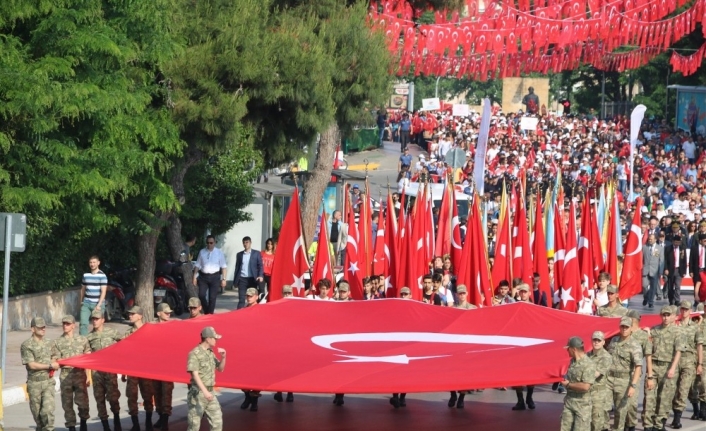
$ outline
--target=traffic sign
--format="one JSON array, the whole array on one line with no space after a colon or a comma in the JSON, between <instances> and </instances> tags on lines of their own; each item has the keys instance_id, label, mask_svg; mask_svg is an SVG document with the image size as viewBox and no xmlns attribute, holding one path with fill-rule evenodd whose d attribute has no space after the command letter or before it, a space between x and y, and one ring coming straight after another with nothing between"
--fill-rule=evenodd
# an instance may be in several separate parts
<instances>
[{"instance_id":1,"label":"traffic sign","mask_svg":"<svg viewBox=\"0 0 706 431\"><path fill-rule=\"evenodd\" d=\"M10 250L12 252L24 252L26 244L26 215L17 213L0 213L0 251L5 251L6 241L7 220L11 217L11 227Z\"/></svg>"}]
</instances>

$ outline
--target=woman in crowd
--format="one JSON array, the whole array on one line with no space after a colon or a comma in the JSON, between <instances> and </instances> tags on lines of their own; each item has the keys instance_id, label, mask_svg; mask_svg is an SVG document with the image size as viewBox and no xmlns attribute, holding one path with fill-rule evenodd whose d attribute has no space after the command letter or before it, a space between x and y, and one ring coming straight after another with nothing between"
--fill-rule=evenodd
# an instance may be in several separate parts
<instances>
[{"instance_id":1,"label":"woman in crowd","mask_svg":"<svg viewBox=\"0 0 706 431\"><path fill-rule=\"evenodd\" d=\"M275 244L273 238L267 238L265 245L265 250L263 250L261 254L262 258L264 279L263 283L267 286L267 291L269 292L271 285L271 278L274 260L275 252Z\"/></svg>"}]
</instances>

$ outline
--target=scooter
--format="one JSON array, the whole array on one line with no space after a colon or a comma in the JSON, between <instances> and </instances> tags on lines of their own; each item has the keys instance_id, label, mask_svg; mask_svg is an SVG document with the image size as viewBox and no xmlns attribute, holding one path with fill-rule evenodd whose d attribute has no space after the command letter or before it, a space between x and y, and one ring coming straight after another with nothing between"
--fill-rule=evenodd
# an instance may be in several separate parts
<instances>
[{"instance_id":1,"label":"scooter","mask_svg":"<svg viewBox=\"0 0 706 431\"><path fill-rule=\"evenodd\" d=\"M137 269L132 267L119 270L108 270L108 277L107 290L104 304L106 320L110 321L114 319L127 319L127 311L135 304L135 287L130 275Z\"/></svg>"},{"instance_id":2,"label":"scooter","mask_svg":"<svg viewBox=\"0 0 706 431\"><path fill-rule=\"evenodd\" d=\"M179 262L173 262L166 260L161 261L157 263L156 277L153 292L153 300L156 314L157 308L160 303L166 302L173 311L175 315L180 315L185 312L187 299L186 284L181 273L180 268L187 259L183 252Z\"/></svg>"}]
</instances>

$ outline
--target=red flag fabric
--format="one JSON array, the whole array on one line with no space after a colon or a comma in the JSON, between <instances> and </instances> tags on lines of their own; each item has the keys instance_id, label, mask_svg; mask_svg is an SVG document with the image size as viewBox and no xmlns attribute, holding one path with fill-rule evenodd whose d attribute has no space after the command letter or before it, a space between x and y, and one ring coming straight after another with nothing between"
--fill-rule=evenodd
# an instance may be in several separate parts
<instances>
[{"instance_id":1,"label":"red flag fabric","mask_svg":"<svg viewBox=\"0 0 706 431\"><path fill-rule=\"evenodd\" d=\"M581 231L578 243L578 255L581 277L581 285L583 289L584 296L588 296L588 290L593 288L595 282L594 275L593 253L592 250L597 244L591 242L592 237L591 224L591 211L590 198L586 196L583 203L581 217Z\"/></svg>"},{"instance_id":2,"label":"red flag fabric","mask_svg":"<svg viewBox=\"0 0 706 431\"><path fill-rule=\"evenodd\" d=\"M562 277L562 283L560 297L560 308L569 311L578 311L578 304L583 298L581 286L580 273L577 251L576 224L575 222L576 216L575 207L575 203L571 201L570 208L569 224L566 235L566 252L564 258L564 271Z\"/></svg>"},{"instance_id":3,"label":"red flag fabric","mask_svg":"<svg viewBox=\"0 0 706 431\"><path fill-rule=\"evenodd\" d=\"M527 213L525 205L525 198L523 190L521 186L517 197L515 215L513 222L512 247L513 247L512 274L513 278L521 278L523 282L531 286L532 282L533 269L531 253L531 247L529 243L529 238L527 218Z\"/></svg>"},{"instance_id":4,"label":"red flag fabric","mask_svg":"<svg viewBox=\"0 0 706 431\"><path fill-rule=\"evenodd\" d=\"M642 293L642 274L643 262L641 220L640 218L642 205L642 198L639 197L635 203L635 213L629 233L624 248L624 259L622 272L619 287L619 296L621 300L626 300L637 294Z\"/></svg>"},{"instance_id":5,"label":"red flag fabric","mask_svg":"<svg viewBox=\"0 0 706 431\"><path fill-rule=\"evenodd\" d=\"M499 227L496 241L496 245L494 257L494 264L492 270L492 279L494 284L493 289L503 280L510 282L512 278L511 270L510 239L510 222L509 205L507 205L507 196L504 192L503 199L505 210L500 216Z\"/></svg>"},{"instance_id":6,"label":"red flag fabric","mask_svg":"<svg viewBox=\"0 0 706 431\"><path fill-rule=\"evenodd\" d=\"M611 277L611 284L618 285L618 270L617 247L617 242L620 234L617 230L617 225L616 221L619 213L618 208L617 197L613 197L613 202L611 205L609 215L609 225L608 230L607 257L605 265L605 270Z\"/></svg>"},{"instance_id":7,"label":"red flag fabric","mask_svg":"<svg viewBox=\"0 0 706 431\"><path fill-rule=\"evenodd\" d=\"M451 205L451 197L454 193L453 189L447 181L447 184L444 188L438 219L437 233L434 251L434 256L438 256L442 257L451 253L452 216Z\"/></svg>"},{"instance_id":8,"label":"red flag fabric","mask_svg":"<svg viewBox=\"0 0 706 431\"><path fill-rule=\"evenodd\" d=\"M455 190L452 189L450 194L451 198L452 225L451 232L451 259L454 271L458 271L459 266L461 265L462 251L462 246L460 225L457 202L455 196Z\"/></svg>"},{"instance_id":9,"label":"red flag fabric","mask_svg":"<svg viewBox=\"0 0 706 431\"><path fill-rule=\"evenodd\" d=\"M389 259L385 249L385 219L383 218L381 222L378 223L378 228L376 234L376 238L374 242L374 249L372 267L372 274L378 275L386 273L389 266Z\"/></svg>"},{"instance_id":10,"label":"red flag fabric","mask_svg":"<svg viewBox=\"0 0 706 431\"><path fill-rule=\"evenodd\" d=\"M593 268L594 280L597 281L599 274L604 270L605 264L601 236L598 229L598 224L597 209L595 205L591 205L591 218L590 222L591 232L591 243L593 246L591 249L593 256Z\"/></svg>"},{"instance_id":11,"label":"red flag fabric","mask_svg":"<svg viewBox=\"0 0 706 431\"><path fill-rule=\"evenodd\" d=\"M399 255L397 244L398 229L397 222L395 218L394 205L392 199L392 195L388 193L386 217L385 218L385 234L384 239L385 249L388 259L388 265L387 270L384 274L385 278L386 297L397 297L398 289L397 272L396 268Z\"/></svg>"},{"instance_id":12,"label":"red flag fabric","mask_svg":"<svg viewBox=\"0 0 706 431\"><path fill-rule=\"evenodd\" d=\"M470 293L469 301L477 306L481 305L492 306L493 288L493 281L490 274L485 236L482 223L482 214L480 206L480 198L475 192L474 194L472 209L469 219L469 227L470 239L468 233L466 241L471 244L469 248L470 254L470 279L467 285Z\"/></svg>"},{"instance_id":13,"label":"red flag fabric","mask_svg":"<svg viewBox=\"0 0 706 431\"><path fill-rule=\"evenodd\" d=\"M408 280L409 286L412 292L412 299L418 300L422 301L422 294L423 290L422 279L424 275L429 273L429 267L430 259L427 258L426 239L428 238L427 225L427 198L426 200L427 187L425 186L422 191L418 191L415 207L413 224L408 244L409 248L408 250L410 261L409 260L410 267L408 270L411 276Z\"/></svg>"},{"instance_id":14,"label":"red flag fabric","mask_svg":"<svg viewBox=\"0 0 706 431\"><path fill-rule=\"evenodd\" d=\"M534 273L539 274L540 279L539 290L545 293L549 307L552 300L546 245L543 223L543 212L542 205L539 193L538 192L536 203L533 236L532 256L533 268Z\"/></svg>"},{"instance_id":15,"label":"red flag fabric","mask_svg":"<svg viewBox=\"0 0 706 431\"><path fill-rule=\"evenodd\" d=\"M372 265L372 259L374 251L373 247L372 228L372 213L368 183L366 179L365 195L360 204L358 231L358 256L359 268L362 272L362 277L366 277L371 275Z\"/></svg>"},{"instance_id":16,"label":"red flag fabric","mask_svg":"<svg viewBox=\"0 0 706 431\"><path fill-rule=\"evenodd\" d=\"M555 251L554 258L554 288L558 295L561 296L561 286L563 286L564 259L566 252L566 239L562 213L559 209L558 205L554 203L554 247Z\"/></svg>"},{"instance_id":17,"label":"red flag fabric","mask_svg":"<svg viewBox=\"0 0 706 431\"><path fill-rule=\"evenodd\" d=\"M191 376L185 372L186 356L199 342L202 329L210 325L222 336L217 345L227 350L230 364L223 373L216 373L216 386L231 388L257 388L264 391L291 391L299 393L346 393L439 392L454 388L470 389L545 384L561 380L570 362L564 348L570 336L580 336L588 346L594 330L602 330L608 338L618 331L618 319L579 315L523 303L469 310L430 306L414 301L395 299L341 302L292 298L231 312L144 326L128 338L100 351L59 361L62 365L165 381L187 383ZM657 315L642 315L641 326L652 326L659 323ZM522 358L512 367L498 367L509 358ZM135 361L135 352L142 352L150 361ZM319 322L336 322L335 326L312 324L311 315ZM234 365L243 363L259 364L247 369ZM246 332L242 328L259 328ZM469 369L484 371L468 373Z\"/></svg>"},{"instance_id":18,"label":"red flag fabric","mask_svg":"<svg viewBox=\"0 0 706 431\"><path fill-rule=\"evenodd\" d=\"M275 255L273 266L278 271L273 271L268 301L273 301L282 298L282 286L291 285L293 289L293 295L303 297L305 292L304 277L309 270L309 265L306 253L306 248L303 236L301 220L301 214L298 188L295 187L288 210L282 225L278 242L278 249Z\"/></svg>"},{"instance_id":19,"label":"red flag fabric","mask_svg":"<svg viewBox=\"0 0 706 431\"><path fill-rule=\"evenodd\" d=\"M358 300L363 299L363 273L360 268L359 259L359 243L358 228L355 221L355 217L353 207L349 201L347 219L348 228L348 232L346 250L344 262L345 276L350 285L350 294L352 299ZM347 191L345 196L350 196Z\"/></svg>"},{"instance_id":20,"label":"red flag fabric","mask_svg":"<svg viewBox=\"0 0 706 431\"><path fill-rule=\"evenodd\" d=\"M324 211L321 216L321 219L316 251L311 278L312 285L323 279L328 279L332 284L335 284L332 265L331 261L330 246L327 230L327 223L326 212ZM329 289L329 297L332 297L334 289Z\"/></svg>"}]
</instances>

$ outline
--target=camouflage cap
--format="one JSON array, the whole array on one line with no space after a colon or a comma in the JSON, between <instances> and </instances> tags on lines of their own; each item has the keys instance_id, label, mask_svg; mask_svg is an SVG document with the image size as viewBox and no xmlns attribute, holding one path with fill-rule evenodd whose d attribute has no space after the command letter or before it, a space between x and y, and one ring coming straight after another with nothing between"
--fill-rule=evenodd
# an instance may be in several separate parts
<instances>
[{"instance_id":1,"label":"camouflage cap","mask_svg":"<svg viewBox=\"0 0 706 431\"><path fill-rule=\"evenodd\" d=\"M613 284L611 284L607 286L606 291L608 293L612 293L614 294L618 292L618 291L617 287Z\"/></svg>"},{"instance_id":2,"label":"camouflage cap","mask_svg":"<svg viewBox=\"0 0 706 431\"><path fill-rule=\"evenodd\" d=\"M400 290L400 294L411 294L411 291L409 287L402 287Z\"/></svg>"},{"instance_id":3,"label":"camouflage cap","mask_svg":"<svg viewBox=\"0 0 706 431\"><path fill-rule=\"evenodd\" d=\"M31 320L31 327L35 327L40 328L46 327L46 323L44 319L41 317L36 317Z\"/></svg>"},{"instance_id":4,"label":"camouflage cap","mask_svg":"<svg viewBox=\"0 0 706 431\"><path fill-rule=\"evenodd\" d=\"M222 336L216 333L215 329L212 327L205 327L201 332L201 337L204 338L211 338L220 339Z\"/></svg>"},{"instance_id":5,"label":"camouflage cap","mask_svg":"<svg viewBox=\"0 0 706 431\"><path fill-rule=\"evenodd\" d=\"M128 314L137 314L141 316L143 315L142 307L135 305L128 310Z\"/></svg>"},{"instance_id":6,"label":"camouflage cap","mask_svg":"<svg viewBox=\"0 0 706 431\"><path fill-rule=\"evenodd\" d=\"M463 284L459 285L458 285L457 289L457 293L467 293L467 287Z\"/></svg>"},{"instance_id":7,"label":"camouflage cap","mask_svg":"<svg viewBox=\"0 0 706 431\"><path fill-rule=\"evenodd\" d=\"M583 349L584 347L584 343L582 339L579 337L575 336L568 339L566 347L564 348L579 348Z\"/></svg>"},{"instance_id":8,"label":"camouflage cap","mask_svg":"<svg viewBox=\"0 0 706 431\"><path fill-rule=\"evenodd\" d=\"M671 306L669 305L663 305L660 310L660 314L668 313L669 314L673 314L673 311Z\"/></svg>"},{"instance_id":9,"label":"camouflage cap","mask_svg":"<svg viewBox=\"0 0 706 431\"><path fill-rule=\"evenodd\" d=\"M293 293L293 290L291 285L284 285L282 288L282 293Z\"/></svg>"},{"instance_id":10,"label":"camouflage cap","mask_svg":"<svg viewBox=\"0 0 706 431\"><path fill-rule=\"evenodd\" d=\"M171 313L173 312L171 308L168 303L164 302L163 302L159 304L157 308L157 312Z\"/></svg>"},{"instance_id":11,"label":"camouflage cap","mask_svg":"<svg viewBox=\"0 0 706 431\"><path fill-rule=\"evenodd\" d=\"M605 340L605 336L603 332L601 331L595 331L592 335L592 340Z\"/></svg>"},{"instance_id":12,"label":"camouflage cap","mask_svg":"<svg viewBox=\"0 0 706 431\"><path fill-rule=\"evenodd\" d=\"M257 296L258 294L258 290L255 288L251 288L253 287L246 289L246 296Z\"/></svg>"},{"instance_id":13,"label":"camouflage cap","mask_svg":"<svg viewBox=\"0 0 706 431\"><path fill-rule=\"evenodd\" d=\"M68 323L72 324L76 321L74 316L72 315L65 315L62 319L62 323Z\"/></svg>"},{"instance_id":14,"label":"camouflage cap","mask_svg":"<svg viewBox=\"0 0 706 431\"><path fill-rule=\"evenodd\" d=\"M688 300L682 300L679 305L680 305L680 308L685 309L691 309L692 307L692 302Z\"/></svg>"},{"instance_id":15,"label":"camouflage cap","mask_svg":"<svg viewBox=\"0 0 706 431\"><path fill-rule=\"evenodd\" d=\"M631 318L627 316L623 316L620 321L620 326L624 326L631 327L633 323Z\"/></svg>"},{"instance_id":16,"label":"camouflage cap","mask_svg":"<svg viewBox=\"0 0 706 431\"><path fill-rule=\"evenodd\" d=\"M102 309L101 310L97 309L94 309L91 314L91 318L95 318L97 319L104 318L104 313Z\"/></svg>"},{"instance_id":17,"label":"camouflage cap","mask_svg":"<svg viewBox=\"0 0 706 431\"><path fill-rule=\"evenodd\" d=\"M188 307L198 307L202 305L200 299L197 297L193 297L189 299L188 303Z\"/></svg>"},{"instance_id":18,"label":"camouflage cap","mask_svg":"<svg viewBox=\"0 0 706 431\"><path fill-rule=\"evenodd\" d=\"M699 303L696 308L696 312L700 312L703 313L705 308L704 303Z\"/></svg>"},{"instance_id":19,"label":"camouflage cap","mask_svg":"<svg viewBox=\"0 0 706 431\"><path fill-rule=\"evenodd\" d=\"M626 316L637 320L639 321L641 318L640 312L634 309L630 309L626 314Z\"/></svg>"},{"instance_id":20,"label":"camouflage cap","mask_svg":"<svg viewBox=\"0 0 706 431\"><path fill-rule=\"evenodd\" d=\"M350 290L349 284L347 283L341 283L338 288L338 291L341 292L349 292Z\"/></svg>"},{"instance_id":21,"label":"camouflage cap","mask_svg":"<svg viewBox=\"0 0 706 431\"><path fill-rule=\"evenodd\" d=\"M526 284L524 283L517 286L516 289L519 293L519 291L524 291L529 292L529 286Z\"/></svg>"}]
</instances>

